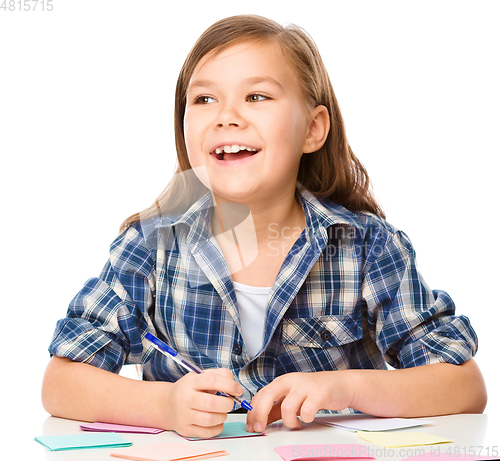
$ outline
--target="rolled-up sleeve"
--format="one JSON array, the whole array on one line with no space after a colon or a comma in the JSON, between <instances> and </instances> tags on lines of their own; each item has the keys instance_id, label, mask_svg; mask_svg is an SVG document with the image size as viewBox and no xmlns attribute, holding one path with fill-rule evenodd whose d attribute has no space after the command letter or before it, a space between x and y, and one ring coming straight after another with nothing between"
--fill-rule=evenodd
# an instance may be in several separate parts
<instances>
[{"instance_id":1,"label":"rolled-up sleeve","mask_svg":"<svg viewBox=\"0 0 500 461\"><path fill-rule=\"evenodd\" d=\"M384 355L385 360L394 368L406 368L440 362L460 364L470 359L477 352L477 337L467 317L455 315L455 304L446 292L439 290L431 290L417 270L415 252L409 239L403 232L398 231L390 235L383 244L377 243L380 250L369 265L363 281L362 295L367 306L368 325L378 347Z\"/></svg>"},{"instance_id":2,"label":"rolled-up sleeve","mask_svg":"<svg viewBox=\"0 0 500 461\"><path fill-rule=\"evenodd\" d=\"M52 355L69 358L75 361L88 363L115 373L119 371L123 364L142 363L144 356L142 338L151 327L151 318L155 300L155 266L153 257L144 242L139 227L132 226L122 233L113 243L110 248L110 257L99 277L89 279L69 305L66 317L58 321L49 350Z\"/></svg>"}]
</instances>

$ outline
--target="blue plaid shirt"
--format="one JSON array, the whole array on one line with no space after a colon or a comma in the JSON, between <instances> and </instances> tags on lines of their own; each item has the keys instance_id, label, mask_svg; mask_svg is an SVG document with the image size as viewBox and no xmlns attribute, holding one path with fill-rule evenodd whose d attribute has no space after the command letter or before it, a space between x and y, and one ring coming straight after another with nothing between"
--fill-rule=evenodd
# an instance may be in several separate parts
<instances>
[{"instance_id":1,"label":"blue plaid shirt","mask_svg":"<svg viewBox=\"0 0 500 461\"><path fill-rule=\"evenodd\" d=\"M438 362L461 363L471 358L477 350L477 338L466 316L455 316L455 305L447 293L429 288L417 270L414 250L406 235L375 215L367 213L354 214L299 187L298 194L305 213L306 227L286 257L268 297L264 336L262 349L253 360L248 355L242 338L237 302L229 270L212 231L210 218L211 195L205 195L180 216L137 223L125 230L111 245L109 259L99 277L89 279L70 304L66 317L58 322L49 350L52 354L91 364L118 373L123 364L143 364L143 379L175 382L186 373L175 362L158 353L144 337L148 331L158 336L185 357L202 368L224 367L230 369L245 389L243 397L248 400L261 388L283 373L352 369L386 369L388 364L395 368L405 368Z\"/></svg>"}]
</instances>

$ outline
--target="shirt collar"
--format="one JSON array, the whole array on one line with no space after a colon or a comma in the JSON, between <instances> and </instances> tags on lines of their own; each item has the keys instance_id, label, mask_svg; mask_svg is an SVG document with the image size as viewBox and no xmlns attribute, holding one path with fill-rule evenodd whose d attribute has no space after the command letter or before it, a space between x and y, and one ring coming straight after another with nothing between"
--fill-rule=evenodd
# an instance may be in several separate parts
<instances>
[{"instance_id":1,"label":"shirt collar","mask_svg":"<svg viewBox=\"0 0 500 461\"><path fill-rule=\"evenodd\" d=\"M315 251L320 252L324 249L328 242L329 238L327 228L340 225L358 228L363 228L363 227L357 216L344 207L333 202L327 199L319 198L299 184L297 185L297 193L304 209L306 224L305 230L306 238L315 250Z\"/></svg>"},{"instance_id":2,"label":"shirt collar","mask_svg":"<svg viewBox=\"0 0 500 461\"><path fill-rule=\"evenodd\" d=\"M298 183L296 192L304 210L306 225L306 236L309 241L314 241L321 236L321 240L325 240L326 228L336 225L345 225L363 229L362 225L357 216L344 207L327 199L319 198ZM188 240L195 244L201 240L210 239L212 235L211 218L211 213L213 209L213 197L209 189L183 213L158 217L155 224L155 228L164 228L184 224L189 227Z\"/></svg>"},{"instance_id":3,"label":"shirt collar","mask_svg":"<svg viewBox=\"0 0 500 461\"><path fill-rule=\"evenodd\" d=\"M319 198L298 183L297 192L303 206L306 216L306 222L311 228L315 229L320 226L326 228L337 224L347 225L359 228L363 227L357 216L344 207L326 199Z\"/></svg>"}]
</instances>

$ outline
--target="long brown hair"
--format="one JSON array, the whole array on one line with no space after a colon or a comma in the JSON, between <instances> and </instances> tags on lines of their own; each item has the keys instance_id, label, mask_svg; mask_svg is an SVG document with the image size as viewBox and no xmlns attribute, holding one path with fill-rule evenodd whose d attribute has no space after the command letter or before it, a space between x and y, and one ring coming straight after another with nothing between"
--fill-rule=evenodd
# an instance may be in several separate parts
<instances>
[{"instance_id":1,"label":"long brown hair","mask_svg":"<svg viewBox=\"0 0 500 461\"><path fill-rule=\"evenodd\" d=\"M186 96L189 83L196 66L207 53L215 55L230 46L243 41L274 41L279 44L286 60L296 71L306 99L312 107L323 105L327 108L330 116L330 132L322 148L315 152L302 156L297 179L304 187L317 196L326 198L345 207L352 212L367 211L385 218L383 211L371 194L371 186L367 171L352 151L347 140L343 119L327 72L318 50L312 38L302 29L294 24L282 26L274 21L257 15L239 15L220 20L207 29L199 38L185 60L177 81L175 100L174 124L178 166L176 173L184 172L192 168L189 162L184 135L183 122L186 106ZM134 214L122 223L121 230L138 221L156 215L165 209L172 210L182 206L183 197L182 188L186 186L183 175L176 174L152 206L139 213Z\"/></svg>"}]
</instances>

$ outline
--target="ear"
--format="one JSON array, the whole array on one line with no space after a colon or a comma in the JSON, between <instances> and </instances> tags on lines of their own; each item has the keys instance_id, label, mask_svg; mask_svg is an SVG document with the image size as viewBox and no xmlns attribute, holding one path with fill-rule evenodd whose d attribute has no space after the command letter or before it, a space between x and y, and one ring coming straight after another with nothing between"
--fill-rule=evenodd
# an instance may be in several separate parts
<instances>
[{"instance_id":1,"label":"ear","mask_svg":"<svg viewBox=\"0 0 500 461\"><path fill-rule=\"evenodd\" d=\"M303 153L309 153L314 152L321 148L326 141L330 128L330 119L328 109L322 105L318 105L311 113L309 129L303 146Z\"/></svg>"}]
</instances>

